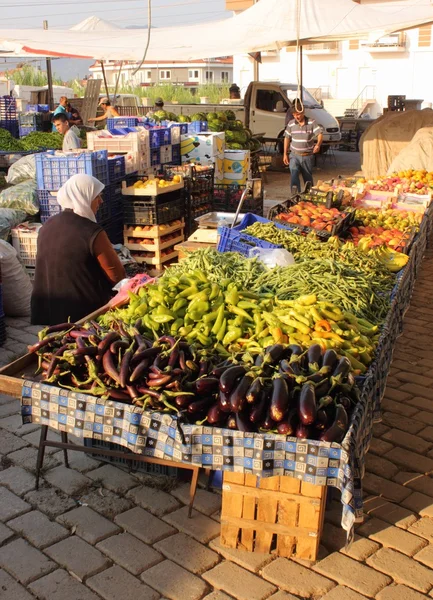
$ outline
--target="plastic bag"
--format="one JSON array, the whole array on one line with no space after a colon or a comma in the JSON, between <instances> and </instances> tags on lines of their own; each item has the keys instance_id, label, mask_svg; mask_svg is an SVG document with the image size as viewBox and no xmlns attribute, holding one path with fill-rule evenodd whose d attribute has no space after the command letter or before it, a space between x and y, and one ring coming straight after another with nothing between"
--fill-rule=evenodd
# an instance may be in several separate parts
<instances>
[{"instance_id":1,"label":"plastic bag","mask_svg":"<svg viewBox=\"0 0 433 600\"><path fill-rule=\"evenodd\" d=\"M15 210L8 208L0 208L0 239L6 240L9 238L11 229L15 227L26 220L26 213L20 210Z\"/></svg>"},{"instance_id":2,"label":"plastic bag","mask_svg":"<svg viewBox=\"0 0 433 600\"><path fill-rule=\"evenodd\" d=\"M31 179L4 190L0 193L0 207L5 208L16 209L22 211L29 215L36 215L39 211L39 203L36 188L36 183Z\"/></svg>"},{"instance_id":3,"label":"plastic bag","mask_svg":"<svg viewBox=\"0 0 433 600\"><path fill-rule=\"evenodd\" d=\"M283 267L288 266L295 264L295 260L292 254L285 249L281 248L271 249L262 248L258 247L253 247L249 252L249 258L257 258L264 264L269 268L273 268L277 266Z\"/></svg>"},{"instance_id":4,"label":"plastic bag","mask_svg":"<svg viewBox=\"0 0 433 600\"><path fill-rule=\"evenodd\" d=\"M10 166L6 179L7 183L12 185L16 185L23 182L27 180L32 180L36 183L36 172L35 155L31 154L22 157Z\"/></svg>"},{"instance_id":5,"label":"plastic bag","mask_svg":"<svg viewBox=\"0 0 433 600\"><path fill-rule=\"evenodd\" d=\"M0 239L0 258L2 282L2 290L4 311L7 316L15 317L26 316L30 315L30 306L32 289L32 285L29 276L18 259L16 250L8 243Z\"/></svg>"},{"instance_id":6,"label":"plastic bag","mask_svg":"<svg viewBox=\"0 0 433 600\"><path fill-rule=\"evenodd\" d=\"M140 288L144 286L154 282L156 278L153 278L143 273L137 275L131 279L124 279L117 283L113 290L118 292L110 301L108 306L113 307L119 306L125 303L129 298L128 292L137 293Z\"/></svg>"}]
</instances>

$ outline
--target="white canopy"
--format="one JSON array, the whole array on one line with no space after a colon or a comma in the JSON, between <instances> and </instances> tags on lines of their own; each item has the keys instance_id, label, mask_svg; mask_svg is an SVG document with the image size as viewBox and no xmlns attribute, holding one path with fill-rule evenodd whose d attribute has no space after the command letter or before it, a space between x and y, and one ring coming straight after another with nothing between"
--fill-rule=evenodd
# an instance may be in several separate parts
<instances>
[{"instance_id":1,"label":"white canopy","mask_svg":"<svg viewBox=\"0 0 433 600\"><path fill-rule=\"evenodd\" d=\"M249 9L232 18L216 22L179 27L158 28L152 29L150 45L146 60L190 60L256 52L262 50L276 49L296 43L297 33L297 0L261 0ZM433 6L430 0L385 0L376 4L361 5L349 0L300 0L301 11L300 26L300 38L303 43L372 37L376 39L394 31L416 27L423 24L433 22ZM13 29L0 29L0 56L45 56L82 58L102 60L141 60L146 42L147 29L127 29L81 26L71 30Z\"/></svg>"}]
</instances>

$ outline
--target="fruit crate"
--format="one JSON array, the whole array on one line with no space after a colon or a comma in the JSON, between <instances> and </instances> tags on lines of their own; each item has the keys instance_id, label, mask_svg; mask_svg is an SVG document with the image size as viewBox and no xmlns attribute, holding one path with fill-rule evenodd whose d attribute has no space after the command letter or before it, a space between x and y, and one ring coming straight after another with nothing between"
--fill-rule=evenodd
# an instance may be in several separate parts
<instances>
[{"instance_id":1,"label":"fruit crate","mask_svg":"<svg viewBox=\"0 0 433 600\"><path fill-rule=\"evenodd\" d=\"M97 151L98 150L105 150L110 154L125 154L125 168L127 173L138 172L142 173L148 168L150 159L145 139L137 132L121 135L113 135L104 130L96 132L87 132L87 146L89 150Z\"/></svg>"},{"instance_id":2,"label":"fruit crate","mask_svg":"<svg viewBox=\"0 0 433 600\"><path fill-rule=\"evenodd\" d=\"M157 199L158 196L164 196L163 200L166 201L173 200L180 197L180 192L178 191L184 188L183 178L179 183L173 183L169 186L161 187L157 185L157 181L149 178L151 182L144 188L138 188L133 186L127 186L127 182L122 182L122 195L127 196L136 196L145 197L153 199Z\"/></svg>"},{"instance_id":3,"label":"fruit crate","mask_svg":"<svg viewBox=\"0 0 433 600\"><path fill-rule=\"evenodd\" d=\"M107 150L92 151L57 155L49 153L40 153L35 156L37 185L39 190L57 190L73 175L82 173L94 176L105 185L109 185Z\"/></svg>"},{"instance_id":4,"label":"fruit crate","mask_svg":"<svg viewBox=\"0 0 433 600\"><path fill-rule=\"evenodd\" d=\"M148 238L157 239L174 232L184 227L185 223L184 219L176 219L176 220L160 225L146 225L143 227L125 226L124 231L124 236L129 237Z\"/></svg>"},{"instance_id":5,"label":"fruit crate","mask_svg":"<svg viewBox=\"0 0 433 600\"><path fill-rule=\"evenodd\" d=\"M49 105L47 104L27 104L27 112L46 113L50 111Z\"/></svg>"},{"instance_id":6,"label":"fruit crate","mask_svg":"<svg viewBox=\"0 0 433 600\"><path fill-rule=\"evenodd\" d=\"M254 475L224 471L221 520L221 546L268 554L272 551L279 556L296 558L313 561L317 558L324 519L327 488L301 481L293 477L279 476L258 478Z\"/></svg>"},{"instance_id":7,"label":"fruit crate","mask_svg":"<svg viewBox=\"0 0 433 600\"><path fill-rule=\"evenodd\" d=\"M238 206L243 193L246 189L246 185L225 184L215 184L214 187L213 211L235 212ZM257 214L263 214L263 189L261 180L255 180L252 191L245 199L242 206L242 212L251 212Z\"/></svg>"},{"instance_id":8,"label":"fruit crate","mask_svg":"<svg viewBox=\"0 0 433 600\"><path fill-rule=\"evenodd\" d=\"M35 131L36 131L36 128L33 126L20 126L19 129L19 137L22 138Z\"/></svg>"},{"instance_id":9,"label":"fruit crate","mask_svg":"<svg viewBox=\"0 0 433 600\"><path fill-rule=\"evenodd\" d=\"M40 217L41 223L46 222L50 217L60 213L62 210L57 200L57 195L52 194L49 190L39 190L37 191L40 208Z\"/></svg>"},{"instance_id":10,"label":"fruit crate","mask_svg":"<svg viewBox=\"0 0 433 600\"><path fill-rule=\"evenodd\" d=\"M158 270L162 270L164 264L169 261L176 259L178 256L178 251L174 249L174 243L167 247L163 252L162 250L156 251L145 251L140 248L139 252L135 251L131 251L132 257L139 263L143 263L149 265L151 265ZM140 256L140 252L149 254L152 253L152 256ZM180 243L179 241L175 243Z\"/></svg>"},{"instance_id":11,"label":"fruit crate","mask_svg":"<svg viewBox=\"0 0 433 600\"><path fill-rule=\"evenodd\" d=\"M187 124L188 126L188 133L196 133L207 132L208 130L208 122L206 121L194 121L192 122Z\"/></svg>"},{"instance_id":12,"label":"fruit crate","mask_svg":"<svg viewBox=\"0 0 433 600\"><path fill-rule=\"evenodd\" d=\"M159 252L184 241L184 227L182 226L177 229L158 238L147 238L145 232L141 233L141 238L137 237L137 235L131 236L126 235L124 230L124 240L123 242L125 247L132 251L142 251ZM141 239L148 241L150 240L153 243L143 243L139 241ZM130 241L136 239L136 243Z\"/></svg>"},{"instance_id":13,"label":"fruit crate","mask_svg":"<svg viewBox=\"0 0 433 600\"><path fill-rule=\"evenodd\" d=\"M13 121L17 120L17 111L16 100L12 97L7 95L0 97L0 121L9 121L13 120Z\"/></svg>"},{"instance_id":14,"label":"fruit crate","mask_svg":"<svg viewBox=\"0 0 433 600\"><path fill-rule=\"evenodd\" d=\"M26 227L20 226L11 230L12 240L12 244L18 254L18 256L23 265L27 267L35 267L36 263L37 247L37 242L39 231L41 225L37 224L33 224Z\"/></svg>"},{"instance_id":15,"label":"fruit crate","mask_svg":"<svg viewBox=\"0 0 433 600\"><path fill-rule=\"evenodd\" d=\"M18 138L19 136L19 123L17 119L14 119L10 120L0 120L0 127L1 129L5 129L10 132L10 133L13 137Z\"/></svg>"},{"instance_id":16,"label":"fruit crate","mask_svg":"<svg viewBox=\"0 0 433 600\"><path fill-rule=\"evenodd\" d=\"M340 189L337 193L332 190L325 192L312 188L310 183L308 183L302 193L298 194L291 198L292 200L296 200L296 202L305 201L311 202L315 204L324 204L328 208L336 208L340 209L344 196L344 191Z\"/></svg>"},{"instance_id":17,"label":"fruit crate","mask_svg":"<svg viewBox=\"0 0 433 600\"><path fill-rule=\"evenodd\" d=\"M251 249L257 247L267 249L272 249L281 248L282 246L278 245L262 240L227 227L222 227L217 249L220 252L237 252L249 258Z\"/></svg>"},{"instance_id":18,"label":"fruit crate","mask_svg":"<svg viewBox=\"0 0 433 600\"><path fill-rule=\"evenodd\" d=\"M134 116L129 117L127 116L122 116L124 117L107 118L107 129L110 130L121 128L133 128L139 125L143 122L143 118L138 117Z\"/></svg>"},{"instance_id":19,"label":"fruit crate","mask_svg":"<svg viewBox=\"0 0 433 600\"><path fill-rule=\"evenodd\" d=\"M21 113L18 115L18 119L20 127L33 127L33 130L39 130L42 126L42 113L31 112L27 113Z\"/></svg>"},{"instance_id":20,"label":"fruit crate","mask_svg":"<svg viewBox=\"0 0 433 600\"><path fill-rule=\"evenodd\" d=\"M168 223L177 219L182 219L184 212L184 203L182 198L165 202L160 202L155 199L137 200L124 200L123 207L124 223L129 225L134 224L155 225Z\"/></svg>"},{"instance_id":21,"label":"fruit crate","mask_svg":"<svg viewBox=\"0 0 433 600\"><path fill-rule=\"evenodd\" d=\"M125 156L121 155L122 156L117 155L115 156L108 156L108 172L109 182L112 183L118 181L122 179L126 176L126 167Z\"/></svg>"}]
</instances>

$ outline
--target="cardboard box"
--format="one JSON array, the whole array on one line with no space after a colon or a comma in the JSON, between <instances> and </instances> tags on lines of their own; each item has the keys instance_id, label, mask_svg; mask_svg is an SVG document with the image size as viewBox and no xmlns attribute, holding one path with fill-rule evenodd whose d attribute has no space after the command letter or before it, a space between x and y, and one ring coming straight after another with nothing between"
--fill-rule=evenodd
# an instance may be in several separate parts
<instances>
[{"instance_id":1,"label":"cardboard box","mask_svg":"<svg viewBox=\"0 0 433 600\"><path fill-rule=\"evenodd\" d=\"M202 164L206 164L204 161L224 154L225 146L225 132L220 132L216 133L210 132L208 133L202 133L194 135L187 134L181 136L181 152L182 162L188 162L193 159Z\"/></svg>"},{"instance_id":2,"label":"cardboard box","mask_svg":"<svg viewBox=\"0 0 433 600\"><path fill-rule=\"evenodd\" d=\"M250 175L250 150L226 150L224 153L224 161L223 168L224 174L222 183L227 184L237 183L239 185L244 185L249 177Z\"/></svg>"}]
</instances>

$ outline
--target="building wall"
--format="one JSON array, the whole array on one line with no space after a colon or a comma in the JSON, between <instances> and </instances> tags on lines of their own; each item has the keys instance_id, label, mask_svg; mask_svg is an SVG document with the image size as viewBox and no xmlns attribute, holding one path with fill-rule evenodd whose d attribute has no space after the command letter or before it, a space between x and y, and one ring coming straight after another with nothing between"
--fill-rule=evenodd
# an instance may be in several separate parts
<instances>
[{"instance_id":1,"label":"building wall","mask_svg":"<svg viewBox=\"0 0 433 600\"><path fill-rule=\"evenodd\" d=\"M229 83L233 83L233 65L231 64L217 66L211 63L208 65L201 64L199 65L192 63L192 65L172 66L168 66L162 65L157 67L151 66L145 66L132 78L132 73L134 69L129 66L121 71L120 85L131 83L133 84L180 83L188 83L205 84L209 82L206 76L206 72L212 73L212 82L216 84ZM106 73L107 81L109 86L115 86L119 68L113 69L106 67ZM102 78L102 71L99 68L91 70L95 78ZM228 81L222 82L222 72L228 75ZM168 70L170 73L170 78L166 78L162 76L162 72L166 73ZM195 77L197 71L199 77ZM192 72L192 76L190 78L190 72Z\"/></svg>"},{"instance_id":2,"label":"building wall","mask_svg":"<svg viewBox=\"0 0 433 600\"><path fill-rule=\"evenodd\" d=\"M387 95L405 95L409 99L420 99L427 103L433 102L433 80L430 75L433 58L433 49L428 29L424 28L420 34L418 29L406 32L406 44L403 51L391 51L371 52L365 47L354 48L357 44L349 41L339 42L337 51L331 54L321 53L309 54L305 48L303 54L303 85L313 91L320 87L324 98L354 100L368 86L374 86L363 93L369 95L373 93L381 108L387 106ZM259 69L259 80L264 81L276 80L288 83L296 83L296 52L292 49L284 49L276 56L263 56ZM253 60L248 56L234 56L234 80L244 92L253 77Z\"/></svg>"}]
</instances>

